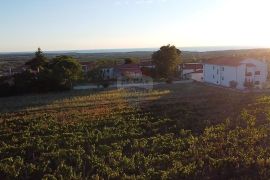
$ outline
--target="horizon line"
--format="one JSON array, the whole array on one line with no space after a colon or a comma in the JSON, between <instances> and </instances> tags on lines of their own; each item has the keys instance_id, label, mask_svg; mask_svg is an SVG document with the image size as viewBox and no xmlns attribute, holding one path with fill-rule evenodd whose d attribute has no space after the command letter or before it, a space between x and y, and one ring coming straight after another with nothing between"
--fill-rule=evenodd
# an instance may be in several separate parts
<instances>
[{"instance_id":1,"label":"horizon line","mask_svg":"<svg viewBox=\"0 0 270 180\"><path fill-rule=\"evenodd\" d=\"M138 52L148 52L154 51L159 49L161 47L148 47L144 48L109 48L91 49L87 49L67 50L45 50L43 51L41 47L41 50L45 53L50 53L48 54L57 53L76 53L80 54L87 53L119 53ZM201 52L219 51L232 50L239 50L258 49L270 49L270 47L250 46L193 46L179 47L175 47L179 49L182 51ZM32 51L0 51L1 56L2 55L7 54L28 54L36 52L36 50ZM182 49L187 49L185 50L181 50Z\"/></svg>"}]
</instances>

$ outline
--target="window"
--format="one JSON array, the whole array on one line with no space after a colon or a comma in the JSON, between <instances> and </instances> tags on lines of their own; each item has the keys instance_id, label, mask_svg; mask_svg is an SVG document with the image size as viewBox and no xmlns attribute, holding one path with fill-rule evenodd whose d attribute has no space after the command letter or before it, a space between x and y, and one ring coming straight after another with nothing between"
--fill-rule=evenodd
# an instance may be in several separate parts
<instances>
[{"instance_id":1,"label":"window","mask_svg":"<svg viewBox=\"0 0 270 180\"><path fill-rule=\"evenodd\" d=\"M215 79L215 76L213 74L213 79Z\"/></svg>"},{"instance_id":2,"label":"window","mask_svg":"<svg viewBox=\"0 0 270 180\"><path fill-rule=\"evenodd\" d=\"M221 71L224 71L224 67L221 67Z\"/></svg>"},{"instance_id":3,"label":"window","mask_svg":"<svg viewBox=\"0 0 270 180\"><path fill-rule=\"evenodd\" d=\"M223 80L221 81L224 81L224 77L220 78Z\"/></svg>"},{"instance_id":4,"label":"window","mask_svg":"<svg viewBox=\"0 0 270 180\"><path fill-rule=\"evenodd\" d=\"M213 70L215 70L215 66L213 66Z\"/></svg>"},{"instance_id":5,"label":"window","mask_svg":"<svg viewBox=\"0 0 270 180\"><path fill-rule=\"evenodd\" d=\"M217 74L219 74L219 69L217 69Z\"/></svg>"},{"instance_id":6,"label":"window","mask_svg":"<svg viewBox=\"0 0 270 180\"><path fill-rule=\"evenodd\" d=\"M256 71L255 74L256 75L260 75L260 71Z\"/></svg>"}]
</instances>

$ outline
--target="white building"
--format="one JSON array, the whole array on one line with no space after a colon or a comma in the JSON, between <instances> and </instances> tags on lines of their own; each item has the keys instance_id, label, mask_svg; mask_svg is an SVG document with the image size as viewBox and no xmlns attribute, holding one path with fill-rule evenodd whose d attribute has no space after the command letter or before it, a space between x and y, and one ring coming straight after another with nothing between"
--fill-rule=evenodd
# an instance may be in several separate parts
<instances>
[{"instance_id":1,"label":"white building","mask_svg":"<svg viewBox=\"0 0 270 180\"><path fill-rule=\"evenodd\" d=\"M235 88L242 90L246 88L245 84L249 83L253 84L257 88L263 88L263 85L266 83L268 74L268 68L266 62L255 59L251 59L227 58L220 58L218 59L213 59L204 63L203 70L203 76L205 82L226 87L233 87L233 83L236 87Z\"/></svg>"},{"instance_id":2,"label":"white building","mask_svg":"<svg viewBox=\"0 0 270 180\"><path fill-rule=\"evenodd\" d=\"M198 70L198 71L191 73L191 78L190 79L194 81L201 82L203 82L203 70Z\"/></svg>"},{"instance_id":3,"label":"white building","mask_svg":"<svg viewBox=\"0 0 270 180\"><path fill-rule=\"evenodd\" d=\"M116 75L115 68L111 67L107 68L103 68L101 69L102 77L104 80L109 80L116 79Z\"/></svg>"},{"instance_id":4,"label":"white building","mask_svg":"<svg viewBox=\"0 0 270 180\"><path fill-rule=\"evenodd\" d=\"M123 64L121 65L115 66L103 68L101 70L102 78L105 80L115 80L120 77L133 78L137 78L142 77L142 72L138 64Z\"/></svg>"}]
</instances>

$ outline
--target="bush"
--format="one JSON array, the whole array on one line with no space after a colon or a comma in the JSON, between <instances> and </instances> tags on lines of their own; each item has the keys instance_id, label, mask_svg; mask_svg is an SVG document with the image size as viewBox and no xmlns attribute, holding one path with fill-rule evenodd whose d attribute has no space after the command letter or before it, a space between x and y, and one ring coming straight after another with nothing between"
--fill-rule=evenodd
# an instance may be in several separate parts
<instances>
[{"instance_id":1,"label":"bush","mask_svg":"<svg viewBox=\"0 0 270 180\"><path fill-rule=\"evenodd\" d=\"M236 81L230 81L230 87L232 88L236 88L238 84Z\"/></svg>"},{"instance_id":2,"label":"bush","mask_svg":"<svg viewBox=\"0 0 270 180\"><path fill-rule=\"evenodd\" d=\"M168 78L166 81L167 84L172 84L173 80L172 78Z\"/></svg>"},{"instance_id":3,"label":"bush","mask_svg":"<svg viewBox=\"0 0 270 180\"><path fill-rule=\"evenodd\" d=\"M103 82L102 85L103 88L108 88L110 84L108 83L110 82Z\"/></svg>"},{"instance_id":4,"label":"bush","mask_svg":"<svg viewBox=\"0 0 270 180\"><path fill-rule=\"evenodd\" d=\"M36 67L36 68L40 70L29 69L18 74L16 74L10 77L4 77L0 78L0 96L6 96L19 95L29 93L40 93L52 91L59 91L70 90L73 86L73 82L81 79L82 75L82 70L80 64L76 60L71 57L65 56L58 56L49 61L43 62ZM29 63L37 64L36 60L34 61L30 61Z\"/></svg>"},{"instance_id":5,"label":"bush","mask_svg":"<svg viewBox=\"0 0 270 180\"><path fill-rule=\"evenodd\" d=\"M155 68L143 67L142 66L141 70L143 74L144 75L149 76L153 78L157 78L156 68L155 70Z\"/></svg>"},{"instance_id":6,"label":"bush","mask_svg":"<svg viewBox=\"0 0 270 180\"><path fill-rule=\"evenodd\" d=\"M244 86L245 87L249 89L252 89L254 86L253 82L247 81L245 81Z\"/></svg>"}]
</instances>

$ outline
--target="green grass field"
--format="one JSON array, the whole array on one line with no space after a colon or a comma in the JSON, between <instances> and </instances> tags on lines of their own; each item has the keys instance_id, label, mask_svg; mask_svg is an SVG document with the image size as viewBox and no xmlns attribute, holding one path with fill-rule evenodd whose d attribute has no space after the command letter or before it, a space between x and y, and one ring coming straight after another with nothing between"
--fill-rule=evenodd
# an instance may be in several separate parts
<instances>
[{"instance_id":1,"label":"green grass field","mask_svg":"<svg viewBox=\"0 0 270 180\"><path fill-rule=\"evenodd\" d=\"M179 84L177 85L162 85L157 87L152 91L111 90L105 91L73 91L53 94L31 95L16 97L0 98L0 179L157 179L213 179L254 178L258 177L265 178L270 177L270 140L269 136L270 126L269 120L270 114L270 97L266 94L245 94L197 84Z\"/></svg>"}]
</instances>

